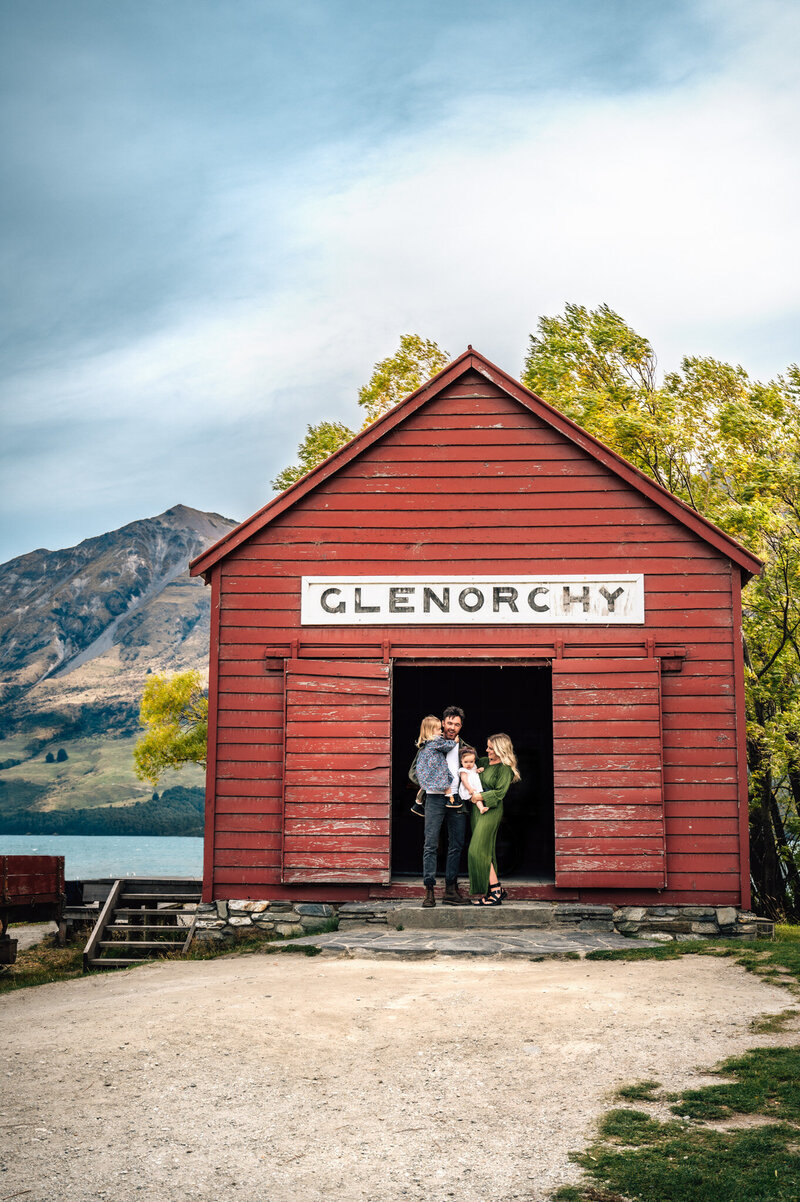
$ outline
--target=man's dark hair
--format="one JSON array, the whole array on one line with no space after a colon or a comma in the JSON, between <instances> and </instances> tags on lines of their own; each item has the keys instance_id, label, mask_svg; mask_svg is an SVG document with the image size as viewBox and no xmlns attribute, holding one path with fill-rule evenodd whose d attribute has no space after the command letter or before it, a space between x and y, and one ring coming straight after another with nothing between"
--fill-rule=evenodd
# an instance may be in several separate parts
<instances>
[{"instance_id":1,"label":"man's dark hair","mask_svg":"<svg viewBox=\"0 0 800 1202\"><path fill-rule=\"evenodd\" d=\"M465 716L463 709L457 706L447 706L443 712L443 718L457 716L464 722Z\"/></svg>"}]
</instances>

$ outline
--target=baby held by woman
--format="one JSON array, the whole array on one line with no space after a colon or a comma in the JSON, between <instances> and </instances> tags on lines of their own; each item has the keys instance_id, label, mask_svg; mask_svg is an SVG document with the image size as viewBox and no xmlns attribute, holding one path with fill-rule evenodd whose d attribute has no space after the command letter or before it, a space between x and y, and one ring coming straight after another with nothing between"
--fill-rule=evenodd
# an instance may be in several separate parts
<instances>
[{"instance_id":1,"label":"baby held by woman","mask_svg":"<svg viewBox=\"0 0 800 1202\"><path fill-rule=\"evenodd\" d=\"M460 763L459 776L460 780L459 795L463 800L468 802L472 800L481 814L487 812L487 808L482 801L478 802L474 801L472 795L475 791L480 795L481 789L480 773L485 769L477 767L477 755L476 750L468 745L463 745L460 751Z\"/></svg>"}]
</instances>

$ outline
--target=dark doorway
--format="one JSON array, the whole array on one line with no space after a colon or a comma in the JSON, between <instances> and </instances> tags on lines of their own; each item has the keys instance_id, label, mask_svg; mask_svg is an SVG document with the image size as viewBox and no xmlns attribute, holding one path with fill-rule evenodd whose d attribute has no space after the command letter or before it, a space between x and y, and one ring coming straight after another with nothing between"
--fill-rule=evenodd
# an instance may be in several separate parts
<instances>
[{"instance_id":1,"label":"dark doorway","mask_svg":"<svg viewBox=\"0 0 800 1202\"><path fill-rule=\"evenodd\" d=\"M393 675L392 791L392 876L421 876L423 820L409 812L417 790L408 777L421 719L428 714L441 715L446 705L459 705L466 713L462 737L484 755L487 737L502 731L512 738L522 780L510 788L504 803L504 818L498 834L498 862L502 879L554 879L554 825L551 672L545 667L455 666L415 667L395 663ZM466 848L461 871L466 872Z\"/></svg>"}]
</instances>

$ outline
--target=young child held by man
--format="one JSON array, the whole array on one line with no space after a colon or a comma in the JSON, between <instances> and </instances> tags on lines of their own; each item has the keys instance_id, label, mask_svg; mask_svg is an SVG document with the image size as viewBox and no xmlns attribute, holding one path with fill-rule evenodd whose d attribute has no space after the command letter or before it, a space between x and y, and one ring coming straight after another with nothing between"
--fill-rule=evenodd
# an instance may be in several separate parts
<instances>
[{"instance_id":1,"label":"young child held by man","mask_svg":"<svg viewBox=\"0 0 800 1202\"><path fill-rule=\"evenodd\" d=\"M446 760L447 754L455 745L455 741L442 737L442 724L439 718L430 714L422 720L417 745L419 752L415 764L416 774L421 788L411 809L415 814L424 816L424 798L428 793L444 795L447 799L445 803L445 809L460 809L462 805L460 797L454 797L453 782Z\"/></svg>"},{"instance_id":2,"label":"young child held by man","mask_svg":"<svg viewBox=\"0 0 800 1202\"><path fill-rule=\"evenodd\" d=\"M472 792L481 792L480 774L485 770L477 767L477 755L476 750L468 745L463 745L460 751L460 763L459 776L460 780L459 795L464 801L472 801ZM477 806L479 813L485 813L489 809L481 802L472 802Z\"/></svg>"}]
</instances>

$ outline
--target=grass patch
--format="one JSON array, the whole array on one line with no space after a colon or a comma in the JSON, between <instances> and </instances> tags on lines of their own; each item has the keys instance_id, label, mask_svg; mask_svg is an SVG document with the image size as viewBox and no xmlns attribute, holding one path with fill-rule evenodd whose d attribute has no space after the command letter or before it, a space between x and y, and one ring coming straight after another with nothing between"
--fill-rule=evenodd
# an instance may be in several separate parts
<instances>
[{"instance_id":1,"label":"grass patch","mask_svg":"<svg viewBox=\"0 0 800 1202\"><path fill-rule=\"evenodd\" d=\"M690 955L729 957L748 970L773 983L787 985L800 993L800 927L776 927L776 940L757 940L744 942L739 940L721 939L689 943L672 942L652 948L636 948L617 950L598 950L587 954L586 960L671 960Z\"/></svg>"},{"instance_id":2,"label":"grass patch","mask_svg":"<svg viewBox=\"0 0 800 1202\"><path fill-rule=\"evenodd\" d=\"M725 1133L674 1120L663 1124L635 1110L613 1110L602 1120L598 1139L586 1152L573 1157L590 1176L623 1197L649 1202L764 1202L795 1202L800 1194L800 1157L790 1149L797 1144L798 1131L784 1123ZM577 1194L581 1199L593 1194Z\"/></svg>"},{"instance_id":3,"label":"grass patch","mask_svg":"<svg viewBox=\"0 0 800 1202\"><path fill-rule=\"evenodd\" d=\"M64 948L59 947L55 935L47 935L35 946L18 952L16 964L9 966L0 966L0 994L42 984L73 979L83 975L83 951L89 931ZM184 955L178 950L170 950L151 959L160 961L211 960L224 956L266 953L278 951L314 956L320 954L321 948L305 945L292 945L292 941L300 936L284 936L268 931L242 933L231 939L193 943L188 953ZM324 934L338 929L338 918L332 917L316 934ZM135 943L120 938L120 948L136 953ZM177 927L164 927L164 938L174 938ZM117 948L104 952L109 957L117 956ZM158 932L149 932L148 939L158 938ZM123 969L115 967L101 971L114 972ZM128 968L135 968L141 965L132 963Z\"/></svg>"},{"instance_id":4,"label":"grass patch","mask_svg":"<svg viewBox=\"0 0 800 1202\"><path fill-rule=\"evenodd\" d=\"M203 793L201 789L176 786L145 800L133 801L129 804L95 806L89 809L57 809L42 811L26 808L0 811L0 831L4 835L22 835L34 838L51 835L177 836L199 837L203 832ZM0 798L7 788L0 781Z\"/></svg>"},{"instance_id":5,"label":"grass patch","mask_svg":"<svg viewBox=\"0 0 800 1202\"><path fill-rule=\"evenodd\" d=\"M283 954L290 953L314 957L321 954L322 949L313 945L293 945L291 941L291 937L287 937L286 941L282 945L280 949ZM279 949L274 945L264 950L271 953L275 952ZM280 939L274 942L281 943Z\"/></svg>"},{"instance_id":6,"label":"grass patch","mask_svg":"<svg viewBox=\"0 0 800 1202\"><path fill-rule=\"evenodd\" d=\"M790 1008L776 1014L760 1016L751 1022L750 1028L754 1033L761 1034L781 1033L800 1015L800 1011L796 1008Z\"/></svg>"},{"instance_id":7,"label":"grass patch","mask_svg":"<svg viewBox=\"0 0 800 1202\"><path fill-rule=\"evenodd\" d=\"M23 808L64 811L114 806L128 806L138 801L148 801L154 789L136 777L133 767L133 748L138 738L138 734L91 734L67 739L56 736L33 754L26 751L18 764L0 771L0 810L10 811ZM204 788L204 770L195 764L181 769L180 784L187 788ZM45 757L48 750L55 755L62 744L68 755L66 762L47 764ZM4 760L16 758L16 742L13 738L2 743ZM168 789L173 778L164 781L164 789Z\"/></svg>"},{"instance_id":8,"label":"grass patch","mask_svg":"<svg viewBox=\"0 0 800 1202\"><path fill-rule=\"evenodd\" d=\"M614 1109L602 1118L596 1140L587 1150L572 1157L585 1171L588 1181L561 1189L552 1196L559 1202L779 1202L795 1202L800 1196L800 1046L754 1049L720 1064L711 1072L727 1079L719 1083L669 1096L675 1118L664 1123L636 1109ZM731 940L662 944L658 947L589 953L587 960L669 960L688 955L732 957L737 963L766 980L800 992L800 927L778 926L775 941L743 942ZM780 1032L798 1015L798 1009L792 1009L755 1021L754 1032ZM627 1101L651 1101L658 1084L645 1080L623 1088L617 1096ZM739 1130L714 1131L705 1124L733 1119L747 1115L764 1121Z\"/></svg>"},{"instance_id":9,"label":"grass patch","mask_svg":"<svg viewBox=\"0 0 800 1202\"><path fill-rule=\"evenodd\" d=\"M0 775L0 815L7 810L26 808L33 809L39 801L46 797L49 791L47 786L23 779L7 779Z\"/></svg>"},{"instance_id":10,"label":"grass patch","mask_svg":"<svg viewBox=\"0 0 800 1202\"><path fill-rule=\"evenodd\" d=\"M174 960L206 961L233 954L249 954L263 952L266 944L277 942L282 938L270 932L239 934L234 939L212 940L204 940L200 942L193 942L187 954L183 955L176 953L167 958Z\"/></svg>"},{"instance_id":11,"label":"grass patch","mask_svg":"<svg viewBox=\"0 0 800 1202\"><path fill-rule=\"evenodd\" d=\"M339 929L340 923L338 915L334 914L322 925L317 930L305 932L311 935L320 935L337 932Z\"/></svg>"},{"instance_id":12,"label":"grass patch","mask_svg":"<svg viewBox=\"0 0 800 1202\"><path fill-rule=\"evenodd\" d=\"M661 943L654 947L634 947L621 949L600 949L586 953L585 960L622 960L629 961L652 960L675 960L687 955L720 955L733 954L730 945L731 941L707 940L702 942L684 943L673 942Z\"/></svg>"},{"instance_id":13,"label":"grass patch","mask_svg":"<svg viewBox=\"0 0 800 1202\"><path fill-rule=\"evenodd\" d=\"M617 1097L625 1101L653 1101L655 1092L660 1088L660 1082L649 1080L645 1080L623 1087L617 1091Z\"/></svg>"},{"instance_id":14,"label":"grass patch","mask_svg":"<svg viewBox=\"0 0 800 1202\"><path fill-rule=\"evenodd\" d=\"M15 800L20 787L32 786L41 794L38 807L64 810L145 800L152 794L152 787L138 780L133 770L132 750L137 737L133 735L115 739L101 735L71 739L62 743L69 757L63 763L45 763L46 750L52 750L54 756L61 744L57 738L33 755L28 754L22 763L1 773L6 797L4 809L28 803Z\"/></svg>"},{"instance_id":15,"label":"grass patch","mask_svg":"<svg viewBox=\"0 0 800 1202\"><path fill-rule=\"evenodd\" d=\"M83 975L83 941L59 948L55 935L46 935L41 942L29 948L18 951L16 964L8 966L0 966L0 994L53 982L72 979Z\"/></svg>"},{"instance_id":16,"label":"grass patch","mask_svg":"<svg viewBox=\"0 0 800 1202\"><path fill-rule=\"evenodd\" d=\"M580 1187L568 1186L562 1186L553 1196L554 1202L627 1202L618 1194L588 1186Z\"/></svg>"},{"instance_id":17,"label":"grass patch","mask_svg":"<svg viewBox=\"0 0 800 1202\"><path fill-rule=\"evenodd\" d=\"M712 1070L715 1074L735 1078L732 1081L683 1092L671 1108L676 1114L701 1120L713 1120L729 1117L734 1114L761 1114L777 1120L798 1123L800 1119L800 1047L756 1048L739 1057L727 1060Z\"/></svg>"},{"instance_id":18,"label":"grass patch","mask_svg":"<svg viewBox=\"0 0 800 1202\"><path fill-rule=\"evenodd\" d=\"M187 955L169 957L176 959L187 959L206 960L232 954L246 954L272 952L278 950L289 951L312 956L320 954L321 948L307 945L293 945L293 941L307 935L320 935L334 932L339 929L339 917L333 916L316 930L304 932L303 936L297 935L281 935L271 931L248 932L238 935L233 939L201 941L193 943Z\"/></svg>"}]
</instances>

